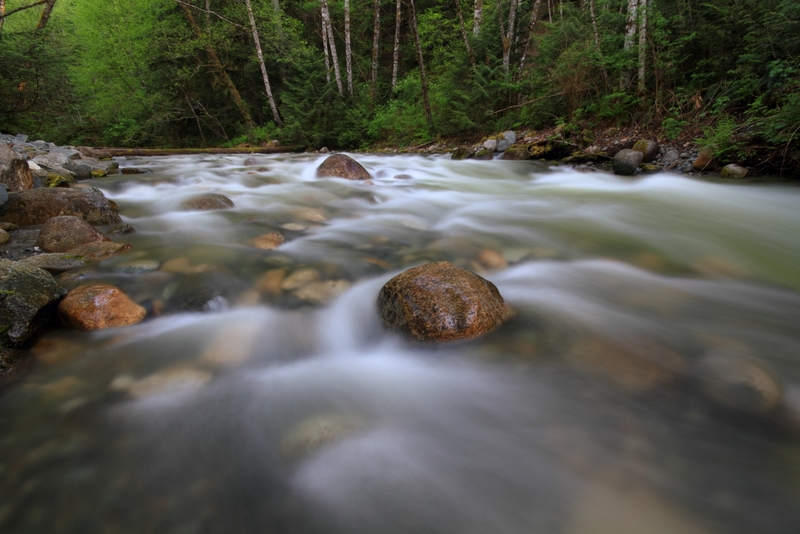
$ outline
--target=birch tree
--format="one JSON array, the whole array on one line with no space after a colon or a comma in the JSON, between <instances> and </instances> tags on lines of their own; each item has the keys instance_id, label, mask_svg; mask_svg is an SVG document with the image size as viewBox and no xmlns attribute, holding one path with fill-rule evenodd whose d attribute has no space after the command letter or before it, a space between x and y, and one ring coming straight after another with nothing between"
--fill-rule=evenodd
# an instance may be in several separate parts
<instances>
[{"instance_id":1,"label":"birch tree","mask_svg":"<svg viewBox=\"0 0 800 534\"><path fill-rule=\"evenodd\" d=\"M326 26L324 18L321 18L321 32L323 44L324 58L325 63L326 79L327 84L331 84L331 65L330 65L327 26Z\"/></svg>"},{"instance_id":2,"label":"birch tree","mask_svg":"<svg viewBox=\"0 0 800 534\"><path fill-rule=\"evenodd\" d=\"M331 23L327 0L321 0L321 4L323 24L323 31L327 32L327 40L331 55L338 92L342 95L344 94L338 60L338 56Z\"/></svg>"},{"instance_id":3,"label":"birch tree","mask_svg":"<svg viewBox=\"0 0 800 534\"><path fill-rule=\"evenodd\" d=\"M373 38L373 42L371 70L371 76L370 95L373 102L376 98L377 86L378 56L379 50L380 18L380 0L375 0L374 5L374 17Z\"/></svg>"},{"instance_id":4,"label":"birch tree","mask_svg":"<svg viewBox=\"0 0 800 534\"><path fill-rule=\"evenodd\" d=\"M638 87L637 87L639 94L644 93L645 89L646 69L646 54L647 22L647 0L639 0L639 47L638 54L639 52Z\"/></svg>"},{"instance_id":5,"label":"birch tree","mask_svg":"<svg viewBox=\"0 0 800 534\"><path fill-rule=\"evenodd\" d=\"M279 115L275 100L271 88L264 60L261 46L254 16L250 0L245 0L247 10L260 67L262 74L266 92L269 102L275 123L279 126L283 125L282 121Z\"/></svg>"},{"instance_id":6,"label":"birch tree","mask_svg":"<svg viewBox=\"0 0 800 534\"><path fill-rule=\"evenodd\" d=\"M626 28L623 47L627 55L634 44L634 40L637 27L637 9L639 0L628 0L628 6L626 24ZM623 70L620 81L620 90L626 90L630 87L631 81L631 72L629 68Z\"/></svg>"},{"instance_id":7,"label":"birch tree","mask_svg":"<svg viewBox=\"0 0 800 534\"><path fill-rule=\"evenodd\" d=\"M483 4L483 0L475 0L474 3L473 26L473 35L478 36L480 31L480 27L482 18Z\"/></svg>"},{"instance_id":8,"label":"birch tree","mask_svg":"<svg viewBox=\"0 0 800 534\"><path fill-rule=\"evenodd\" d=\"M541 6L541 0L535 0L531 13L528 27L526 40L520 57L519 68L519 72L522 72L533 38L535 26L538 19Z\"/></svg>"},{"instance_id":9,"label":"birch tree","mask_svg":"<svg viewBox=\"0 0 800 534\"><path fill-rule=\"evenodd\" d=\"M409 0L411 24L415 39L419 65L424 108L425 115L428 126L431 133L434 131L434 127L428 93L428 88L421 43L416 16L414 0Z\"/></svg>"},{"instance_id":10,"label":"birch tree","mask_svg":"<svg viewBox=\"0 0 800 534\"><path fill-rule=\"evenodd\" d=\"M501 29L501 34L503 50L503 68L506 75L509 75L510 58L512 46L514 40L517 8L519 0L510 0L509 15L507 29L504 29L502 6L502 1L498 0L498 10Z\"/></svg>"},{"instance_id":11,"label":"birch tree","mask_svg":"<svg viewBox=\"0 0 800 534\"><path fill-rule=\"evenodd\" d=\"M472 67L475 68L476 65L472 49L470 45L469 40L465 26L464 19L462 13L460 0L454 0L455 5L458 19L459 20L460 28L465 47Z\"/></svg>"},{"instance_id":12,"label":"birch tree","mask_svg":"<svg viewBox=\"0 0 800 534\"><path fill-rule=\"evenodd\" d=\"M395 34L393 52L393 63L391 87L395 89L397 84L397 80L399 59L399 47L402 11L402 0L397 0L396 6L395 23Z\"/></svg>"},{"instance_id":13,"label":"birch tree","mask_svg":"<svg viewBox=\"0 0 800 534\"><path fill-rule=\"evenodd\" d=\"M344 0L345 34L345 45L346 65L348 92L350 97L352 97L354 92L353 87L352 60L351 38L350 23L350 0Z\"/></svg>"}]
</instances>

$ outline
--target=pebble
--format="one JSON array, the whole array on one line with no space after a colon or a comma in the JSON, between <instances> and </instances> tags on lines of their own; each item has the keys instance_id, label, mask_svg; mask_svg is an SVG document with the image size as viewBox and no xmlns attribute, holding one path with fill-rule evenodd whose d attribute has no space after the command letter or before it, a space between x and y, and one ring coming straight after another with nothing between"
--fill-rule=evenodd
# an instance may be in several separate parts
<instances>
[{"instance_id":1,"label":"pebble","mask_svg":"<svg viewBox=\"0 0 800 534\"><path fill-rule=\"evenodd\" d=\"M316 281L320 278L320 274L317 270L310 268L303 268L305 269L300 269L294 272L284 279L282 281L280 285L281 290L290 291L298 289L303 286Z\"/></svg>"},{"instance_id":2,"label":"pebble","mask_svg":"<svg viewBox=\"0 0 800 534\"><path fill-rule=\"evenodd\" d=\"M279 232L272 232L259 236L253 240L253 244L256 248L264 250L273 250L277 248L286 241L285 236Z\"/></svg>"},{"instance_id":3,"label":"pebble","mask_svg":"<svg viewBox=\"0 0 800 534\"><path fill-rule=\"evenodd\" d=\"M344 292L350 287L350 283L345 280L327 280L329 281L311 282L298 289L294 292L295 296L305 301L317 304L324 304L329 302Z\"/></svg>"}]
</instances>

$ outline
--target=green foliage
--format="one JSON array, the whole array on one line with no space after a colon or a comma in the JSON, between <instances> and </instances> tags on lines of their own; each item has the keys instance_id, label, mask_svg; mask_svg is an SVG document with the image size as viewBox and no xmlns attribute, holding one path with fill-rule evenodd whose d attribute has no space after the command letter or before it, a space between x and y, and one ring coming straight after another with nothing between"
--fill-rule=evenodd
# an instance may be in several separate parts
<instances>
[{"instance_id":1,"label":"green foliage","mask_svg":"<svg viewBox=\"0 0 800 534\"><path fill-rule=\"evenodd\" d=\"M736 137L737 124L734 118L728 115L724 115L719 117L714 126L708 127L703 130L703 135L699 138L695 140L699 146L711 148L714 152L714 157L722 161L743 147L741 140Z\"/></svg>"}]
</instances>

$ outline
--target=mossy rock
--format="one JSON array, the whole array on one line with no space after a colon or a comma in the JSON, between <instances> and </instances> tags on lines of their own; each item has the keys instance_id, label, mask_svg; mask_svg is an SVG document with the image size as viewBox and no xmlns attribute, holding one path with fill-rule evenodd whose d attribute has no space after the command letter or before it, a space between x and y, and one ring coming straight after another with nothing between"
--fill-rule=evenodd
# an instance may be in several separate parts
<instances>
[{"instance_id":1,"label":"mossy rock","mask_svg":"<svg viewBox=\"0 0 800 534\"><path fill-rule=\"evenodd\" d=\"M485 150L487 149L483 149L479 151L474 155L473 159L480 160L492 160L493 158L493 151Z\"/></svg>"},{"instance_id":2,"label":"mossy rock","mask_svg":"<svg viewBox=\"0 0 800 534\"><path fill-rule=\"evenodd\" d=\"M74 178L64 176L52 173L48 173L45 182L46 187L69 187L69 184L77 182Z\"/></svg>"},{"instance_id":3,"label":"mossy rock","mask_svg":"<svg viewBox=\"0 0 800 534\"><path fill-rule=\"evenodd\" d=\"M98 178L107 176L107 172L104 170L99 169L95 169L90 172L90 175L94 178Z\"/></svg>"}]
</instances>

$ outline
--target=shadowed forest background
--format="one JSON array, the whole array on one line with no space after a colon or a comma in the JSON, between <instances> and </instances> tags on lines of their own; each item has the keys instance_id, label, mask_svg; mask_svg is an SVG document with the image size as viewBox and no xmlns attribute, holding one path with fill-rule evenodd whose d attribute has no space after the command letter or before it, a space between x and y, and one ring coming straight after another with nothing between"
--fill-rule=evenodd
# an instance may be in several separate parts
<instances>
[{"instance_id":1,"label":"shadowed forest background","mask_svg":"<svg viewBox=\"0 0 800 534\"><path fill-rule=\"evenodd\" d=\"M603 126L637 126L657 131L667 139L692 134L721 154L766 149L791 160L800 160L800 3L793 0L690 1L686 0L246 0L0 0L0 130L64 143L102 146L229 146L273 140L301 147L353 149L392 144L415 144L440 136L475 135L496 130L563 126L568 135L591 137L591 129Z\"/></svg>"}]
</instances>

